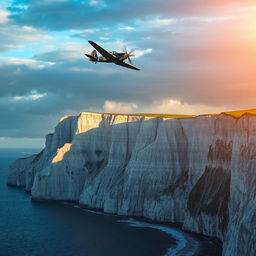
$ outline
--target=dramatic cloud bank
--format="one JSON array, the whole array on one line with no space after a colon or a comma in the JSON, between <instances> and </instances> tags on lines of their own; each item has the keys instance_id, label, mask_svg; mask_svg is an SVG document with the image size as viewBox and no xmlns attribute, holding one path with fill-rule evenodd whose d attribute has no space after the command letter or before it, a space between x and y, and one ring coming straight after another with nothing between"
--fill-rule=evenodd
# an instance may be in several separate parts
<instances>
[{"instance_id":1,"label":"dramatic cloud bank","mask_svg":"<svg viewBox=\"0 0 256 256\"><path fill-rule=\"evenodd\" d=\"M127 0L113 1L96 0L84 1L58 0L4 0L0 5L0 137L5 138L42 138L44 134L51 131L58 118L64 114L72 114L88 110L115 112L166 112L192 114L215 112L243 108L254 108L256 100L256 57L256 24L255 20L256 5L253 1L229 0L222 1L206 0L194 0L165 1L143 0L132 2ZM107 49L120 51L125 44L129 50L135 48L133 62L141 71L137 72L110 64L97 64L89 63L83 54L92 50L87 40L94 40ZM3 138L0 143L0 147L6 145ZM133 11L123 11L128 9Z\"/></svg>"}]
</instances>

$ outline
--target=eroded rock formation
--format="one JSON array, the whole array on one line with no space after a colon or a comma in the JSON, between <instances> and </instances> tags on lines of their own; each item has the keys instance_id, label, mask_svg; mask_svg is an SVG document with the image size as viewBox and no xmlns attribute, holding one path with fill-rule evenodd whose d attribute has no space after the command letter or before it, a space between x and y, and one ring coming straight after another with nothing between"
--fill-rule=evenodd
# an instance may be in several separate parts
<instances>
[{"instance_id":1,"label":"eroded rock formation","mask_svg":"<svg viewBox=\"0 0 256 256\"><path fill-rule=\"evenodd\" d=\"M88 207L102 209L106 212L124 215L142 216L158 221L182 222L184 229L220 238L224 242L223 255L228 256L252 256L256 255L256 115L244 115L238 119L225 114L178 119L154 117L90 113L85 112L77 116L69 116L63 117L53 133L46 136L46 145L42 152L29 158L16 160L11 166L8 177L8 184L23 186L30 191L34 199L67 200L75 200Z\"/></svg>"}]
</instances>

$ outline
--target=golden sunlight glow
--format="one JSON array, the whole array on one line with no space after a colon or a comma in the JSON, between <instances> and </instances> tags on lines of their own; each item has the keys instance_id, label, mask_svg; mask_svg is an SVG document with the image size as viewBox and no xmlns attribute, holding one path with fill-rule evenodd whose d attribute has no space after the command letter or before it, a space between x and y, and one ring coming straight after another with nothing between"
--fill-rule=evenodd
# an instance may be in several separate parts
<instances>
[{"instance_id":1,"label":"golden sunlight glow","mask_svg":"<svg viewBox=\"0 0 256 256\"><path fill-rule=\"evenodd\" d=\"M256 7L249 9L242 15L241 24L241 28L243 36L245 36L247 42L251 43L253 42L255 48L256 34Z\"/></svg>"},{"instance_id":2,"label":"golden sunlight glow","mask_svg":"<svg viewBox=\"0 0 256 256\"><path fill-rule=\"evenodd\" d=\"M254 41L255 44L256 38L256 12L255 10L255 14L249 18L248 25L248 31L250 39Z\"/></svg>"},{"instance_id":3,"label":"golden sunlight glow","mask_svg":"<svg viewBox=\"0 0 256 256\"><path fill-rule=\"evenodd\" d=\"M70 151L71 145L70 143L65 143L63 147L59 148L58 148L56 156L52 159L52 163L56 163L62 161L65 154L69 151Z\"/></svg>"}]
</instances>

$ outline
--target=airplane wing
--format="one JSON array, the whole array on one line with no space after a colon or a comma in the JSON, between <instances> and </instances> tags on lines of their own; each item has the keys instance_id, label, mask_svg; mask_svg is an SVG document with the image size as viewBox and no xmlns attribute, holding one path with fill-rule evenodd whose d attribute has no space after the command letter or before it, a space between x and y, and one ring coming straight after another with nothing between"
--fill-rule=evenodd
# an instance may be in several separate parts
<instances>
[{"instance_id":1,"label":"airplane wing","mask_svg":"<svg viewBox=\"0 0 256 256\"><path fill-rule=\"evenodd\" d=\"M100 46L94 42L90 40L88 42L103 56L108 59L112 61L116 61L117 60L116 56L115 56L109 52L104 49Z\"/></svg>"},{"instance_id":2,"label":"airplane wing","mask_svg":"<svg viewBox=\"0 0 256 256\"><path fill-rule=\"evenodd\" d=\"M128 68L132 69L137 70L139 71L140 69L134 66L123 61L118 61L120 62L115 62L116 65L118 65Z\"/></svg>"}]
</instances>

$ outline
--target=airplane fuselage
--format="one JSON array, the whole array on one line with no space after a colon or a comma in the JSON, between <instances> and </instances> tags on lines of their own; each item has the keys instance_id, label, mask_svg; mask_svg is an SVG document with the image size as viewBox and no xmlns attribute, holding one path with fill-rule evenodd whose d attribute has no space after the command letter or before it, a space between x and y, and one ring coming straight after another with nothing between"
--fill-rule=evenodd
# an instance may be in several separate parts
<instances>
[{"instance_id":1,"label":"airplane fuselage","mask_svg":"<svg viewBox=\"0 0 256 256\"><path fill-rule=\"evenodd\" d=\"M113 51L109 52L112 54L121 61L123 61L128 58L128 55L125 53L120 53ZM97 60L97 62L101 62L112 63L116 61L114 61L110 60L106 58L103 56L99 56ZM95 60L90 60L93 61Z\"/></svg>"}]
</instances>

